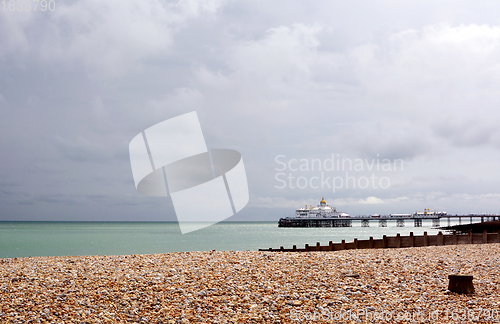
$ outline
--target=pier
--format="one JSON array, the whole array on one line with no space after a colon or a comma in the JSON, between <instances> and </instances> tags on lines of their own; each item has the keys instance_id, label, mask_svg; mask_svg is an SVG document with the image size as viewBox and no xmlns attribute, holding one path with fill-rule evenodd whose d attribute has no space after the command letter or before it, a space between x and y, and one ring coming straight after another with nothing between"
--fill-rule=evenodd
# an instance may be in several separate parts
<instances>
[{"instance_id":1,"label":"pier","mask_svg":"<svg viewBox=\"0 0 500 324\"><path fill-rule=\"evenodd\" d=\"M318 242L312 246L305 244L305 248L297 248L295 244L292 248L285 249L282 245L279 249L259 249L259 251L284 252L299 252L322 251L336 251L356 249L391 248L421 247L426 246L456 245L467 244L477 244L500 243L500 231L493 233L487 233L487 230L482 233L472 233L472 231L465 234L457 234L456 231L451 234L444 235L441 231L436 235L427 235L427 231L421 236L414 236L412 232L407 236L401 236L398 234L394 237L387 237L385 234L382 239L374 239L371 237L367 240L360 240L356 239L352 242L346 243L344 239L339 243L333 243L331 240L328 245L322 245Z\"/></svg>"},{"instance_id":2,"label":"pier","mask_svg":"<svg viewBox=\"0 0 500 324\"><path fill-rule=\"evenodd\" d=\"M396 227L405 227L407 222L412 223L414 227L422 227L423 220L431 220L433 228L441 226L441 219L446 219L449 227L452 218L459 219L459 224L462 224L462 219L468 220L472 224L474 220L482 220L480 222L500 220L500 215L482 214L471 214L467 215L438 215L419 217L421 216L401 217L383 215L375 217L373 216L354 216L332 217L292 217L280 218L278 226L281 227L352 227L352 221L360 221L362 227L370 227L370 222L378 224L379 227L387 227L387 221L396 221Z\"/></svg>"}]
</instances>

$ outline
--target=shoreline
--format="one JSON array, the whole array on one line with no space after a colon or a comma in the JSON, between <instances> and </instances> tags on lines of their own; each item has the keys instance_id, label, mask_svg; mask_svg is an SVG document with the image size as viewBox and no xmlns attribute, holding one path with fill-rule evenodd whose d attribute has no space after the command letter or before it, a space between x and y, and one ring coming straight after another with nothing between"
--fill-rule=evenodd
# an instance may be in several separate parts
<instances>
[{"instance_id":1,"label":"shoreline","mask_svg":"<svg viewBox=\"0 0 500 324\"><path fill-rule=\"evenodd\" d=\"M481 322L486 320L486 312L478 313L478 309L494 311L500 321L500 243L466 245L417 247L401 249L375 249L312 253L291 253L218 251L116 256L35 257L11 259L0 259L0 322L29 321L36 323L50 322L127 323L131 322L158 323L231 323L295 323L308 320L324 322L330 317L335 322L336 315L345 317L336 321L355 322L354 314L363 322L371 319L366 316L381 316L386 323L390 313L392 322L399 318L403 323L410 316L438 323L454 322L465 311L475 312ZM469 274L474 276L475 295L459 295L447 292L449 274Z\"/></svg>"}]
</instances>

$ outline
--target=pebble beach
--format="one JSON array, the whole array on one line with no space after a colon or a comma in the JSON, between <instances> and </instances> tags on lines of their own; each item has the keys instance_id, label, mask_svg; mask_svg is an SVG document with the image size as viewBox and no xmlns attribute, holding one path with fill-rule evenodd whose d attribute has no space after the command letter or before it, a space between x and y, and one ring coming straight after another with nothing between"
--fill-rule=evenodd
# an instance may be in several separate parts
<instances>
[{"instance_id":1,"label":"pebble beach","mask_svg":"<svg viewBox=\"0 0 500 324\"><path fill-rule=\"evenodd\" d=\"M0 323L299 323L411 323L500 322L500 244L419 247L415 248L358 250L298 253L213 251L145 255L108 256L34 257L28 258L0 259ZM475 294L461 295L447 291L449 274L465 274L474 276Z\"/></svg>"}]
</instances>

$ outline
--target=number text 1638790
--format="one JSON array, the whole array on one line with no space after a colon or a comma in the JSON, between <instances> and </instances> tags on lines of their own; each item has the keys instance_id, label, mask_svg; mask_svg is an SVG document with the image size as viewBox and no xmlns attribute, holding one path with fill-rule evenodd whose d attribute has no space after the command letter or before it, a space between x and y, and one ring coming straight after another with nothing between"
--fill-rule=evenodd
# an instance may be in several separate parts
<instances>
[{"instance_id":1,"label":"number text 1638790","mask_svg":"<svg viewBox=\"0 0 500 324\"><path fill-rule=\"evenodd\" d=\"M0 5L1 3L0 10L6 12L10 12L19 11L17 12L26 11L54 11L56 7L55 0L1 0Z\"/></svg>"}]
</instances>

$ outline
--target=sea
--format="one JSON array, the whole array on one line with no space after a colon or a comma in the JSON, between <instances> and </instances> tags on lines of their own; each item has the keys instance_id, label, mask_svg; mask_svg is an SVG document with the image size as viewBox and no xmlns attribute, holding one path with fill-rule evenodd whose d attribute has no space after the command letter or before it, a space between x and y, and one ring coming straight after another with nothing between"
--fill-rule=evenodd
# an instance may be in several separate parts
<instances>
[{"instance_id":1,"label":"sea","mask_svg":"<svg viewBox=\"0 0 500 324\"><path fill-rule=\"evenodd\" d=\"M360 221L354 220L351 227L333 228L279 228L277 222L222 222L182 235L177 222L5 222L0 222L0 258L12 258L40 256L123 255L215 250L222 251L256 251L260 248L291 248L294 244L299 248L319 242L326 246L330 240L337 244L343 240L350 242L356 238L360 240L370 238L379 239L384 236L407 235L412 232L416 235L423 235L424 231L430 235L437 234L439 230L432 227L432 220L424 220L421 227L414 227L412 220L405 220L405 227L398 227L396 221L389 220L386 227L379 227L378 220L370 221L370 227L362 227ZM447 219L443 218L440 225L448 226ZM458 219L451 218L451 225L458 224Z\"/></svg>"}]
</instances>

